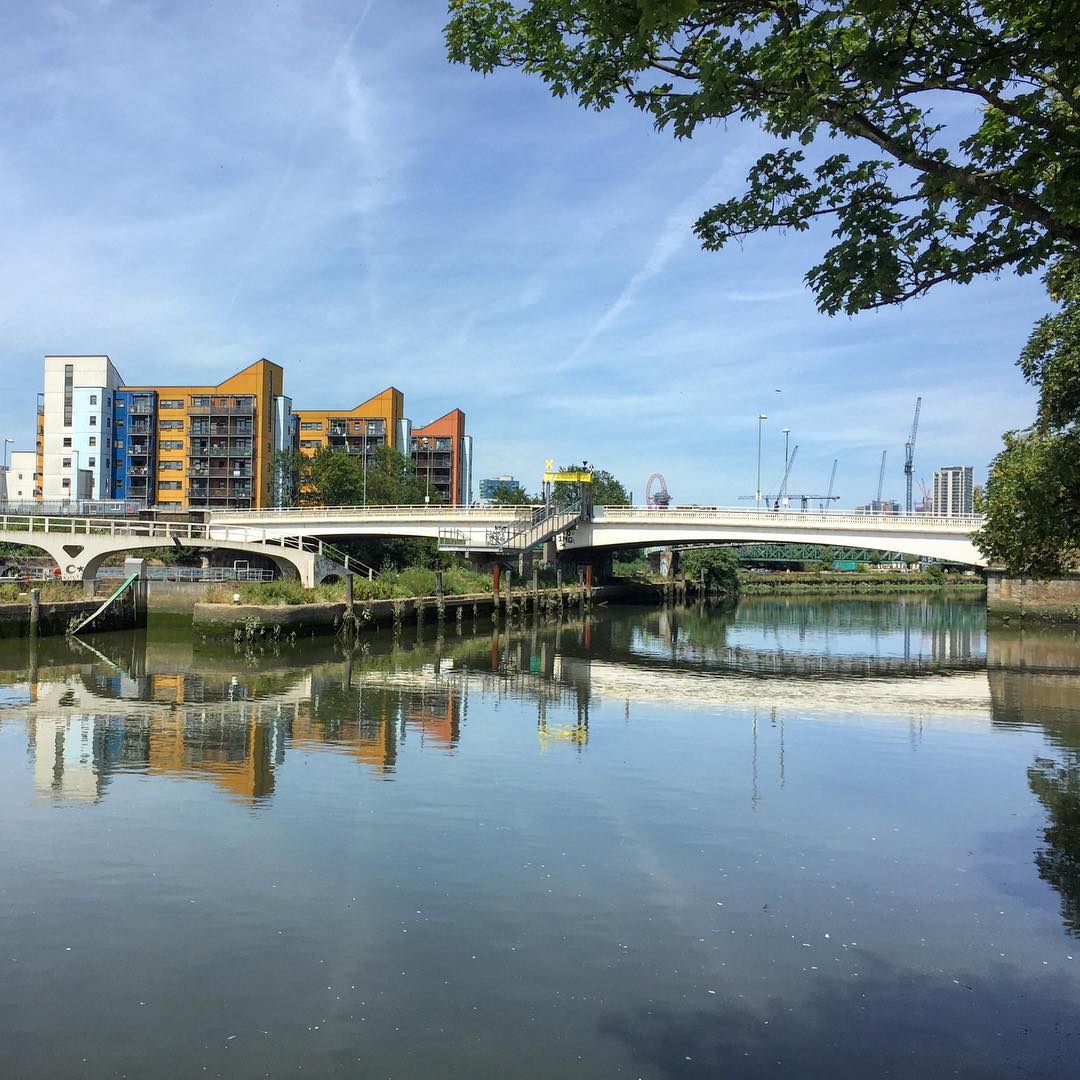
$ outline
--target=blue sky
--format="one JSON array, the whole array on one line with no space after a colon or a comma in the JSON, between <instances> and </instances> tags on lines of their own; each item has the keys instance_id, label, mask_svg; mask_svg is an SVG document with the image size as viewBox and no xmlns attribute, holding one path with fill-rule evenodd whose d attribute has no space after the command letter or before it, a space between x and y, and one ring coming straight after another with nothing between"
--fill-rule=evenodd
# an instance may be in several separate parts
<instances>
[{"instance_id":1,"label":"blue sky","mask_svg":"<svg viewBox=\"0 0 1080 1080\"><path fill-rule=\"evenodd\" d=\"M210 382L264 355L286 367L286 390L298 406L351 405L390 384L400 387L416 424L460 406L476 441L476 477L510 471L534 488L545 459L590 460L615 471L640 501L649 473L661 471L677 501L730 502L754 490L757 412L767 411L764 487L774 489L782 471L784 425L800 448L789 489L819 493L836 457L842 506L873 497L882 448L890 450L885 494L903 499L902 456L916 394L924 397L915 475L929 479L938 464L973 464L981 478L1004 430L1031 422L1034 399L1012 363L1046 299L1034 277L943 288L899 310L830 319L817 313L801 279L829 240L825 232L755 238L716 255L700 252L689 227L712 202L741 192L746 169L770 142L749 126L717 126L679 144L627 107L591 114L514 71L485 79L445 61L442 2L82 2L23 4L5 0L0 93L0 357L4 379L0 423L21 449L32 446L34 405L45 353L107 353L131 382Z\"/></svg>"}]
</instances>

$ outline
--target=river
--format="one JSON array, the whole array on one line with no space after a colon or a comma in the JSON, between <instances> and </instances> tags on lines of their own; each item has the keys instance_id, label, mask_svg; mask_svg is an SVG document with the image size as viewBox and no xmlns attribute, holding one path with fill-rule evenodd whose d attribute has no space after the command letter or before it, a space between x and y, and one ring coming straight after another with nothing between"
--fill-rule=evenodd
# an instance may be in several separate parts
<instances>
[{"instance_id":1,"label":"river","mask_svg":"<svg viewBox=\"0 0 1080 1080\"><path fill-rule=\"evenodd\" d=\"M980 600L918 598L760 598L735 607L613 608L494 628L489 618L407 628L348 649L335 638L260 648L192 642L190 626L97 636L87 643L0 641L0 1076L16 1078L327 1077L1074 1077L1080 1060L1080 638L1073 630L988 631Z\"/></svg>"}]
</instances>

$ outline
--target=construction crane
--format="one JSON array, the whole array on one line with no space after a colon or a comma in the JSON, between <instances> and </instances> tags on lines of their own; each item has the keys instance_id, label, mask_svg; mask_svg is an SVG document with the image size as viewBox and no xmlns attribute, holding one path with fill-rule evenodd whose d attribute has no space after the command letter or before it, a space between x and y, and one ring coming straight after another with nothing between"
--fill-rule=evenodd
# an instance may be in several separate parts
<instances>
[{"instance_id":1,"label":"construction crane","mask_svg":"<svg viewBox=\"0 0 1080 1080\"><path fill-rule=\"evenodd\" d=\"M788 479L799 449L797 444L792 450L786 465L784 474L779 487L779 493L775 501L773 509L778 511L781 499L786 497Z\"/></svg>"},{"instance_id":2,"label":"construction crane","mask_svg":"<svg viewBox=\"0 0 1080 1080\"><path fill-rule=\"evenodd\" d=\"M781 498L785 497L787 482L799 448L797 444L792 450L789 458L781 481L778 489L779 493L775 498L767 494L763 496L765 502L767 506L770 501L774 501L773 509L778 511ZM740 501L757 501L758 495L745 495L739 497Z\"/></svg>"},{"instance_id":3,"label":"construction crane","mask_svg":"<svg viewBox=\"0 0 1080 1080\"><path fill-rule=\"evenodd\" d=\"M825 509L824 501L834 501L839 500L840 496L831 493L827 495L813 494L790 495L789 498L801 500L801 508L803 511L807 510L809 501L814 500L822 500L821 509Z\"/></svg>"},{"instance_id":4,"label":"construction crane","mask_svg":"<svg viewBox=\"0 0 1080 1080\"><path fill-rule=\"evenodd\" d=\"M879 481L877 490L876 507L880 511L882 500L883 486L886 464L887 450L883 450L879 474Z\"/></svg>"},{"instance_id":5,"label":"construction crane","mask_svg":"<svg viewBox=\"0 0 1080 1080\"><path fill-rule=\"evenodd\" d=\"M830 476L828 488L828 494L824 497L826 501L832 501L834 498L833 492L838 463L838 459L834 459ZM822 510L826 509L823 502L820 508Z\"/></svg>"},{"instance_id":6,"label":"construction crane","mask_svg":"<svg viewBox=\"0 0 1080 1080\"><path fill-rule=\"evenodd\" d=\"M909 439L905 445L905 458L904 469L906 485L906 513L911 514L913 510L913 458L921 407L921 396L918 396L915 405L914 418Z\"/></svg>"}]
</instances>

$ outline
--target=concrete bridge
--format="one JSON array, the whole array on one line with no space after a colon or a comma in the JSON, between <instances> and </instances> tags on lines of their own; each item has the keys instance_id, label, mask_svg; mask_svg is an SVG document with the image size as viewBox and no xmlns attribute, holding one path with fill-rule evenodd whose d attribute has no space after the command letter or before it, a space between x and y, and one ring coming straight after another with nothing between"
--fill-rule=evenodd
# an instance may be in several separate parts
<instances>
[{"instance_id":1,"label":"concrete bridge","mask_svg":"<svg viewBox=\"0 0 1080 1080\"><path fill-rule=\"evenodd\" d=\"M438 540L441 549L479 556L513 556L553 539L560 554L585 559L617 549L714 544L724 542L797 542L880 549L973 566L987 565L971 538L982 518L867 514L839 511L806 512L710 508L595 507L589 520L582 520L576 509L548 509L541 507L308 507L249 511L207 512L201 521L181 521L148 515L146 519L0 515L0 543L32 545L54 559L64 580L91 580L108 556L171 545L224 550L269 558L285 576L298 576L306 586L347 571L368 575L372 570L332 547L330 540L412 537Z\"/></svg>"}]
</instances>

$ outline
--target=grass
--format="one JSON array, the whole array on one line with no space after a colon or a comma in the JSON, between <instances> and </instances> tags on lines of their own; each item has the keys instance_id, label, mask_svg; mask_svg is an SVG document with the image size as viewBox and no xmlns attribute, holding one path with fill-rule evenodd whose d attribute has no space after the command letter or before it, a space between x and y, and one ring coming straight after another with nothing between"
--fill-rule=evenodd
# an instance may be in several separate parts
<instances>
[{"instance_id":1,"label":"grass","mask_svg":"<svg viewBox=\"0 0 1080 1080\"><path fill-rule=\"evenodd\" d=\"M0 584L0 603L29 603L29 588L39 588L41 603L48 603L86 599L84 587L81 582L44 581L40 582L31 582L25 586L18 584Z\"/></svg>"},{"instance_id":2,"label":"grass","mask_svg":"<svg viewBox=\"0 0 1080 1080\"><path fill-rule=\"evenodd\" d=\"M241 603L277 606L327 602L343 602L345 594L345 583L332 583L306 588L296 581L277 580L272 582L213 586L207 593L207 601L213 603L231 603L235 593L239 593ZM400 570L385 570L373 581L354 577L354 598L356 602L435 595L435 571L419 567L408 567ZM452 567L443 571L443 586L445 595L458 595L489 592L491 588L491 577L462 567Z\"/></svg>"}]
</instances>

